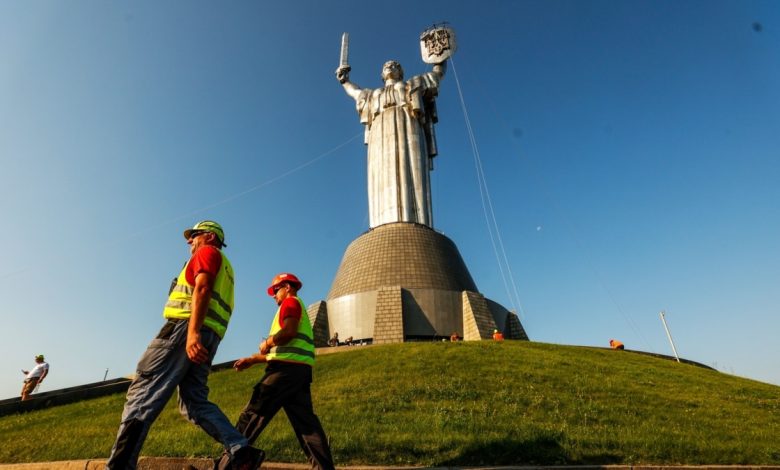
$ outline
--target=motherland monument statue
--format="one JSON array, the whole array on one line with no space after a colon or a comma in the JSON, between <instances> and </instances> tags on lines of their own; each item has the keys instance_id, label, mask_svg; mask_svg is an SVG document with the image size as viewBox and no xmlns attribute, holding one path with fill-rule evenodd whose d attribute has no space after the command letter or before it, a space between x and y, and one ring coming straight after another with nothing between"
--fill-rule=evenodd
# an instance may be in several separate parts
<instances>
[{"instance_id":1,"label":"motherland monument statue","mask_svg":"<svg viewBox=\"0 0 780 470\"><path fill-rule=\"evenodd\" d=\"M355 100L360 122L364 127L367 150L367 185L369 216L369 229L348 246L326 299L307 307L317 346L326 346L332 337L351 338L354 344L438 340L454 336L469 340L491 339L494 330L500 330L506 339L528 339L516 314L480 294L454 242L433 228L430 174L437 151L435 128L437 121L436 101L447 63L456 49L454 30L445 25L435 25L420 34L420 48L423 62L432 66L431 70L405 80L403 68L396 60L384 62L381 75L383 86L375 89L361 88L349 79L351 68L348 62L349 38L347 32L342 36L340 62L335 75L349 97Z\"/></svg>"},{"instance_id":2,"label":"motherland monument statue","mask_svg":"<svg viewBox=\"0 0 780 470\"><path fill-rule=\"evenodd\" d=\"M440 28L423 38L423 60L427 63L433 63L433 69L404 81L404 72L401 64L394 60L386 61L382 68L381 77L385 86L375 89L364 89L349 80L350 67L347 60L348 48L348 36L346 32L342 38L341 62L335 74L347 94L355 100L360 121L365 127L364 142L367 146L367 159L369 214L370 228L393 222L414 222L432 227L432 214L430 176L437 150L434 125L438 121L435 100L438 94L439 84L446 72L446 61L455 50L454 35L450 29Z\"/></svg>"}]
</instances>

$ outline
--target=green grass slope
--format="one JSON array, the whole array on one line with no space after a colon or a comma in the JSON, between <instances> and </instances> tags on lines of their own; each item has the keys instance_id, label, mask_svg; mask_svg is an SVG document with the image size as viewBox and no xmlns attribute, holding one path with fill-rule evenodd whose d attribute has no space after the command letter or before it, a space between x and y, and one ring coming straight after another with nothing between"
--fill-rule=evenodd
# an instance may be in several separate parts
<instances>
[{"instance_id":1,"label":"green grass slope","mask_svg":"<svg viewBox=\"0 0 780 470\"><path fill-rule=\"evenodd\" d=\"M488 341L460 343L412 343L351 349L347 352L318 357L313 388L315 408L330 439L337 465L367 464L445 466L479 465L624 464L780 464L780 387L722 374L715 371L628 352L512 341L498 343ZM40 411L0 418L0 463L105 458L111 448L125 397L116 395ZM174 398L156 422L142 451L143 455L174 456L216 456L222 451L205 433L179 416ZM211 397L234 421L264 369L258 366L244 372L222 371L211 375ZM269 461L305 462L285 415L280 412L255 445L267 450Z\"/></svg>"}]
</instances>

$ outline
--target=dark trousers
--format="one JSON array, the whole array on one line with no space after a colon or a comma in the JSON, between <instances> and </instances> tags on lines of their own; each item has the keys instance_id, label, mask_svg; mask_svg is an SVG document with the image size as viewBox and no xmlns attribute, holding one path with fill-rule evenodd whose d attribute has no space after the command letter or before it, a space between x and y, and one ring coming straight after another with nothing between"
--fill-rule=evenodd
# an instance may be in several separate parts
<instances>
[{"instance_id":1,"label":"dark trousers","mask_svg":"<svg viewBox=\"0 0 780 470\"><path fill-rule=\"evenodd\" d=\"M315 470L334 470L334 464L327 438L319 420L313 409L310 387L312 379L312 369L309 365L271 361L267 366L265 374L259 383L254 388L249 402L239 416L236 427L251 443L255 441L279 410L284 409L293 428L300 445L312 466Z\"/></svg>"}]
</instances>

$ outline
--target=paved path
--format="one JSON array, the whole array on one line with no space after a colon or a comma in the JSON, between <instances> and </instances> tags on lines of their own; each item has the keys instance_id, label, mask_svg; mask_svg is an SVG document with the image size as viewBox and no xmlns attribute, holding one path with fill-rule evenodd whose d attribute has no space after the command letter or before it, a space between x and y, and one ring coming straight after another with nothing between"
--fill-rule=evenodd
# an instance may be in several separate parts
<instances>
[{"instance_id":1,"label":"paved path","mask_svg":"<svg viewBox=\"0 0 780 470\"><path fill-rule=\"evenodd\" d=\"M634 466L626 465L585 465L579 466L512 466L492 467L488 466L476 467L400 467L378 466L359 466L337 467L343 470L458 470L463 469L486 470L780 470L780 465L774 466L726 465L690 465L647 466L639 465ZM139 461L138 470L212 470L214 461L210 459L166 458L142 457ZM36 463L14 464L0 464L0 470L104 470L105 464L105 459L85 460ZM293 464L266 462L262 464L262 470L309 470L311 466L304 464Z\"/></svg>"}]
</instances>

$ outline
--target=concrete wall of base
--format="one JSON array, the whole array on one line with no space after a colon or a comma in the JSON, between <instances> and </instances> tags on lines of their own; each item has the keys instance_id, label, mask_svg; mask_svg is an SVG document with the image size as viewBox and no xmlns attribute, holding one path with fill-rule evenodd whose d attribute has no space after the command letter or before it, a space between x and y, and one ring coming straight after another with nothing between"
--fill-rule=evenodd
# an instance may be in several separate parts
<instances>
[{"instance_id":1,"label":"concrete wall of base","mask_svg":"<svg viewBox=\"0 0 780 470\"><path fill-rule=\"evenodd\" d=\"M377 297L375 319L373 335L373 343L378 344L403 342L404 338L403 304L402 297L402 290L400 286L380 288L377 292Z\"/></svg>"},{"instance_id":2,"label":"concrete wall of base","mask_svg":"<svg viewBox=\"0 0 780 470\"><path fill-rule=\"evenodd\" d=\"M328 345L329 335L329 329L327 309L327 303L324 301L319 301L307 307L307 311L314 335L314 339L315 347L324 347Z\"/></svg>"},{"instance_id":3,"label":"concrete wall of base","mask_svg":"<svg viewBox=\"0 0 780 470\"><path fill-rule=\"evenodd\" d=\"M466 340L491 339L494 328L502 331L506 339L529 340L516 315L499 304L486 298L478 292L466 291L461 292L426 288L405 288L401 286L391 286L372 291L353 294L329 300L326 309L322 308L323 301L312 305L320 305L320 315L326 315L328 319L318 319L323 325L328 324L327 339L337 333L342 340L351 337L356 340L378 339L386 343L388 338L398 336L396 331L384 333L380 325L389 324L391 316L399 316L392 320L393 327L403 324L402 335L398 342L411 339L442 337L447 338L454 332ZM395 297L390 303L389 292L400 295L400 299ZM319 347L325 343L316 343Z\"/></svg>"},{"instance_id":4,"label":"concrete wall of base","mask_svg":"<svg viewBox=\"0 0 780 470\"><path fill-rule=\"evenodd\" d=\"M493 330L496 329L496 323L490 310L487 302L484 296L478 292L462 291L463 316L464 332L463 336L465 341L489 339L492 339Z\"/></svg>"}]
</instances>

